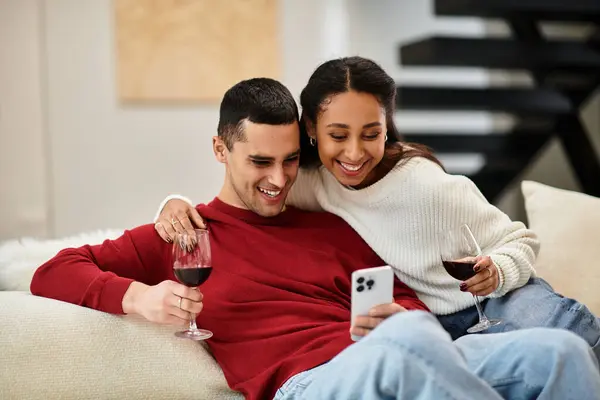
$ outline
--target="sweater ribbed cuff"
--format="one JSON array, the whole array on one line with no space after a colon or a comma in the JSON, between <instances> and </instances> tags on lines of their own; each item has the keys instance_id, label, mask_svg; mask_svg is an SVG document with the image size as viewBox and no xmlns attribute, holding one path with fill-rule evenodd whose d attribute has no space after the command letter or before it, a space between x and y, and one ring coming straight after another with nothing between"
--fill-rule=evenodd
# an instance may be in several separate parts
<instances>
[{"instance_id":1,"label":"sweater ribbed cuff","mask_svg":"<svg viewBox=\"0 0 600 400\"><path fill-rule=\"evenodd\" d=\"M503 288L504 288L505 278L503 270L499 265L494 262L492 257L490 257L494 263L496 267L498 275L499 282L497 287L491 295L492 296L497 295L501 295Z\"/></svg>"},{"instance_id":2,"label":"sweater ribbed cuff","mask_svg":"<svg viewBox=\"0 0 600 400\"><path fill-rule=\"evenodd\" d=\"M104 283L99 299L99 310L113 314L124 314L122 306L122 302L125 294L134 280L133 279L118 277L113 277Z\"/></svg>"},{"instance_id":3,"label":"sweater ribbed cuff","mask_svg":"<svg viewBox=\"0 0 600 400\"><path fill-rule=\"evenodd\" d=\"M523 273L518 267L512 258L503 254L492 254L490 257L498 269L500 281L499 287L492 293L491 297L500 297L513 290L521 286L527 282L528 278L521 282Z\"/></svg>"}]
</instances>

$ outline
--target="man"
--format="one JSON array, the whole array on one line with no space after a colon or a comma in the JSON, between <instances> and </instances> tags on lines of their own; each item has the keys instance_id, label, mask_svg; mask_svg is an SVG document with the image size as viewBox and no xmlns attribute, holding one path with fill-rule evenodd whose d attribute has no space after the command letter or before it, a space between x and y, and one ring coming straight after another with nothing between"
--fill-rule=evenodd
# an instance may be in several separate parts
<instances>
[{"instance_id":1,"label":"man","mask_svg":"<svg viewBox=\"0 0 600 400\"><path fill-rule=\"evenodd\" d=\"M213 273L200 292L173 281L171 246L161 240L151 224L128 230L120 238L98 245L64 250L37 270L31 285L32 293L116 314L134 313L154 322L186 325L189 313L197 314L198 325L215 333L208 343L230 386L244 393L248 399L279 399L474 398L497 399L506 396L524 398L542 397L550 392L556 398L591 398L588 393L600 393L600 381L596 361L586 343L570 332L538 329L495 335L478 335L453 342L412 291L397 279L394 284L394 303L377 306L357 323L365 337L355 345L350 338L350 274L357 269L383 265L382 261L344 221L329 213L313 213L284 207L285 199L298 171L299 144L298 113L293 97L283 85L270 79L254 79L238 83L226 93L221 105L218 136L213 139L214 156L226 167L225 181L217 198L207 205L198 206L210 229Z\"/></svg>"}]
</instances>

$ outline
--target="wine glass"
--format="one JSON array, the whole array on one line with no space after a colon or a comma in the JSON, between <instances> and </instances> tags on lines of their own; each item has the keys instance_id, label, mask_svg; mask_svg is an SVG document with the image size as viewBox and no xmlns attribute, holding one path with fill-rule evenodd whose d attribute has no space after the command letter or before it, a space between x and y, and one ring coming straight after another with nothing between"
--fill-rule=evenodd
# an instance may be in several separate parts
<instances>
[{"instance_id":1,"label":"wine glass","mask_svg":"<svg viewBox=\"0 0 600 400\"><path fill-rule=\"evenodd\" d=\"M466 223L454 230L443 232L438 235L438 241L441 260L446 271L454 278L460 281L464 281L472 277L476 274L473 269L476 263L475 258L482 255L482 251L475 238L471 230ZM488 319L483 310L477 296L473 294L480 321L475 325L467 329L468 334L483 331L502 322L500 319Z\"/></svg>"},{"instance_id":2,"label":"wine glass","mask_svg":"<svg viewBox=\"0 0 600 400\"><path fill-rule=\"evenodd\" d=\"M195 229L193 237L185 233L177 234L173 244L173 270L175 275L179 282L189 287L196 288L208 279L212 271L211 249L210 248L209 233L207 230ZM196 340L204 340L210 338L213 334L210 330L198 329L194 314L190 313L189 329L174 333L178 337Z\"/></svg>"}]
</instances>

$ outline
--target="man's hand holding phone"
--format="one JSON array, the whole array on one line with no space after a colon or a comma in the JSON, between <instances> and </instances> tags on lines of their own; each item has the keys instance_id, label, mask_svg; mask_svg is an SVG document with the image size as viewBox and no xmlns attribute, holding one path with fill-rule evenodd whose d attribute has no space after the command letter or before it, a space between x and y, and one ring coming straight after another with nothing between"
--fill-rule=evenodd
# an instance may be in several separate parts
<instances>
[{"instance_id":1,"label":"man's hand holding phone","mask_svg":"<svg viewBox=\"0 0 600 400\"><path fill-rule=\"evenodd\" d=\"M387 318L396 313L406 311L405 308L396 303L389 303L376 306L369 311L368 316L357 316L355 322L354 326L351 327L350 333L355 336L364 337Z\"/></svg>"}]
</instances>

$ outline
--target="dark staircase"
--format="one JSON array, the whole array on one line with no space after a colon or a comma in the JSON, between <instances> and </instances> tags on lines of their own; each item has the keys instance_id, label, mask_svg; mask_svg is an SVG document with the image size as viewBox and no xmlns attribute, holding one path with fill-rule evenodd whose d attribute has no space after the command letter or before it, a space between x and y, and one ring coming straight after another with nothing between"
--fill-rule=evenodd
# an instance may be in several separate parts
<instances>
[{"instance_id":1,"label":"dark staircase","mask_svg":"<svg viewBox=\"0 0 600 400\"><path fill-rule=\"evenodd\" d=\"M402 65L425 67L480 67L495 70L528 70L536 83L534 87L452 88L400 86L397 91L397 106L402 110L467 111L485 111L509 113L519 121L513 130L506 132L487 132L480 134L425 132L404 132L405 140L426 144L438 154L467 153L479 153L485 156L486 163L482 169L470 176L490 202L494 202L502 192L529 164L543 146L553 137L558 137L584 192L600 197L600 163L579 117L580 107L600 85L600 0L435 0L435 14L441 16L472 16L505 20L512 30L512 37L508 39L484 38L480 39L436 36L400 46L400 57ZM585 41L565 40L548 40L541 35L539 21L574 21L590 23L595 27L594 33Z\"/></svg>"}]
</instances>

